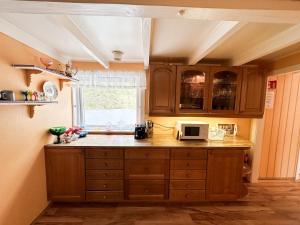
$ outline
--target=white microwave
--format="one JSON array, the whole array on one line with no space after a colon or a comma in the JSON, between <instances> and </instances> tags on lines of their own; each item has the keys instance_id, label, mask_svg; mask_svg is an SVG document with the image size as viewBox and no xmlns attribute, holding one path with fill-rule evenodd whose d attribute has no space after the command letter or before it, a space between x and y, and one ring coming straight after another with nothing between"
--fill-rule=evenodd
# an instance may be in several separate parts
<instances>
[{"instance_id":1,"label":"white microwave","mask_svg":"<svg viewBox=\"0 0 300 225\"><path fill-rule=\"evenodd\" d=\"M174 134L177 140L189 140L204 139L208 139L209 127L209 125L210 124L197 121L177 121L176 124L174 131Z\"/></svg>"}]
</instances>

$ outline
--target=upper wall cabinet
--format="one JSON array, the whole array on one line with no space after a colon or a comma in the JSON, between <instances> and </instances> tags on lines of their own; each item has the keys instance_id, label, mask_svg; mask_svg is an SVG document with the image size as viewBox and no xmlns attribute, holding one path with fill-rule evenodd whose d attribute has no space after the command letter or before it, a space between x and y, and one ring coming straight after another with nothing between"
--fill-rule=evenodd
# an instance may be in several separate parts
<instances>
[{"instance_id":1,"label":"upper wall cabinet","mask_svg":"<svg viewBox=\"0 0 300 225\"><path fill-rule=\"evenodd\" d=\"M239 106L240 93L241 83L241 68L235 67L212 67L210 76L211 80L211 85L209 94L210 94L209 101L210 99L209 106L209 111L215 113L230 114L234 114L238 112Z\"/></svg>"},{"instance_id":2,"label":"upper wall cabinet","mask_svg":"<svg viewBox=\"0 0 300 225\"><path fill-rule=\"evenodd\" d=\"M150 98L149 105L150 103L149 112L150 114L154 114L171 115L175 113L175 99L176 77L176 66L164 65L151 65L150 70Z\"/></svg>"},{"instance_id":3,"label":"upper wall cabinet","mask_svg":"<svg viewBox=\"0 0 300 225\"><path fill-rule=\"evenodd\" d=\"M202 113L207 112L208 95L209 77L209 67L205 66L177 66L177 76L176 99L176 113Z\"/></svg>"},{"instance_id":4,"label":"upper wall cabinet","mask_svg":"<svg viewBox=\"0 0 300 225\"><path fill-rule=\"evenodd\" d=\"M258 67L236 67L204 66L199 65L191 66L182 66L158 65L151 65L150 70L150 115L165 116L208 116L231 117L239 117L258 118L263 116L266 87L266 77Z\"/></svg>"},{"instance_id":5,"label":"upper wall cabinet","mask_svg":"<svg viewBox=\"0 0 300 225\"><path fill-rule=\"evenodd\" d=\"M245 115L261 117L263 116L264 109L266 86L266 77L262 70L260 68L256 67L245 67L243 71L242 84L240 107L239 113Z\"/></svg>"}]
</instances>

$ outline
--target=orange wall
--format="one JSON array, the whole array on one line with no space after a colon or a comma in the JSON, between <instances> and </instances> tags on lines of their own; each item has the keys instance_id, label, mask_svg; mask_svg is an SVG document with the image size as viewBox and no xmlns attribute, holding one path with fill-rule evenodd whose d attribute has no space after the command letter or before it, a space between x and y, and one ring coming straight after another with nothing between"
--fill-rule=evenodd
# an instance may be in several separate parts
<instances>
[{"instance_id":1,"label":"orange wall","mask_svg":"<svg viewBox=\"0 0 300 225\"><path fill-rule=\"evenodd\" d=\"M29 118L26 106L0 106L0 128L1 132L0 143L0 194L1 198L0 205L0 225L27 225L31 223L47 205L44 155L43 146L48 143L53 141L53 138L46 132L49 127L60 125L70 126L72 121L71 118L71 92L69 87L65 87L62 92L59 92L58 105L53 105L37 107L34 118ZM46 56L0 33L0 90L9 89L15 91L17 99L21 99L20 90L26 90L25 79L23 71L12 68L10 65L14 63L25 64L40 64L39 58ZM37 75L33 79L30 89L42 91L41 86L44 81L49 80L53 81L58 88L58 81L52 77Z\"/></svg>"}]
</instances>

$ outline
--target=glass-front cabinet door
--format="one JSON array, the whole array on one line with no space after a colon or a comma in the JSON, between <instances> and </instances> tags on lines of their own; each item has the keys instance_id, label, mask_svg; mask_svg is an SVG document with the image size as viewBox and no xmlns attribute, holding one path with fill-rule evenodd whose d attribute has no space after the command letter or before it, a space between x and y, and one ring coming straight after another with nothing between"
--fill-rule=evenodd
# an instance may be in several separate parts
<instances>
[{"instance_id":1,"label":"glass-front cabinet door","mask_svg":"<svg viewBox=\"0 0 300 225\"><path fill-rule=\"evenodd\" d=\"M240 98L241 78L241 69L236 67L215 67L211 69L210 79L211 79L210 83L211 87L210 88L210 96L209 111L221 113L233 113L237 112Z\"/></svg>"},{"instance_id":2,"label":"glass-front cabinet door","mask_svg":"<svg viewBox=\"0 0 300 225\"><path fill-rule=\"evenodd\" d=\"M177 79L176 102L176 113L202 113L207 112L208 93L209 81L209 67L203 66L177 66Z\"/></svg>"}]
</instances>

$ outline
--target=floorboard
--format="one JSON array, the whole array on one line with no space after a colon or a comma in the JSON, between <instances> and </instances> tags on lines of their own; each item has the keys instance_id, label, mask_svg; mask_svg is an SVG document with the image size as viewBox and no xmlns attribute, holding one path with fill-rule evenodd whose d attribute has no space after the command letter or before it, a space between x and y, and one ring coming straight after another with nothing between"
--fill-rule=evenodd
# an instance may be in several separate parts
<instances>
[{"instance_id":1,"label":"floorboard","mask_svg":"<svg viewBox=\"0 0 300 225\"><path fill-rule=\"evenodd\" d=\"M93 203L89 204L73 203L56 203L51 205L45 212L33 225L199 225L296 225L300 225L300 182L293 182L269 181L256 184L249 184L249 195L243 199L235 202L224 202L189 204L137 204L133 205L121 204L109 204Z\"/></svg>"}]
</instances>

